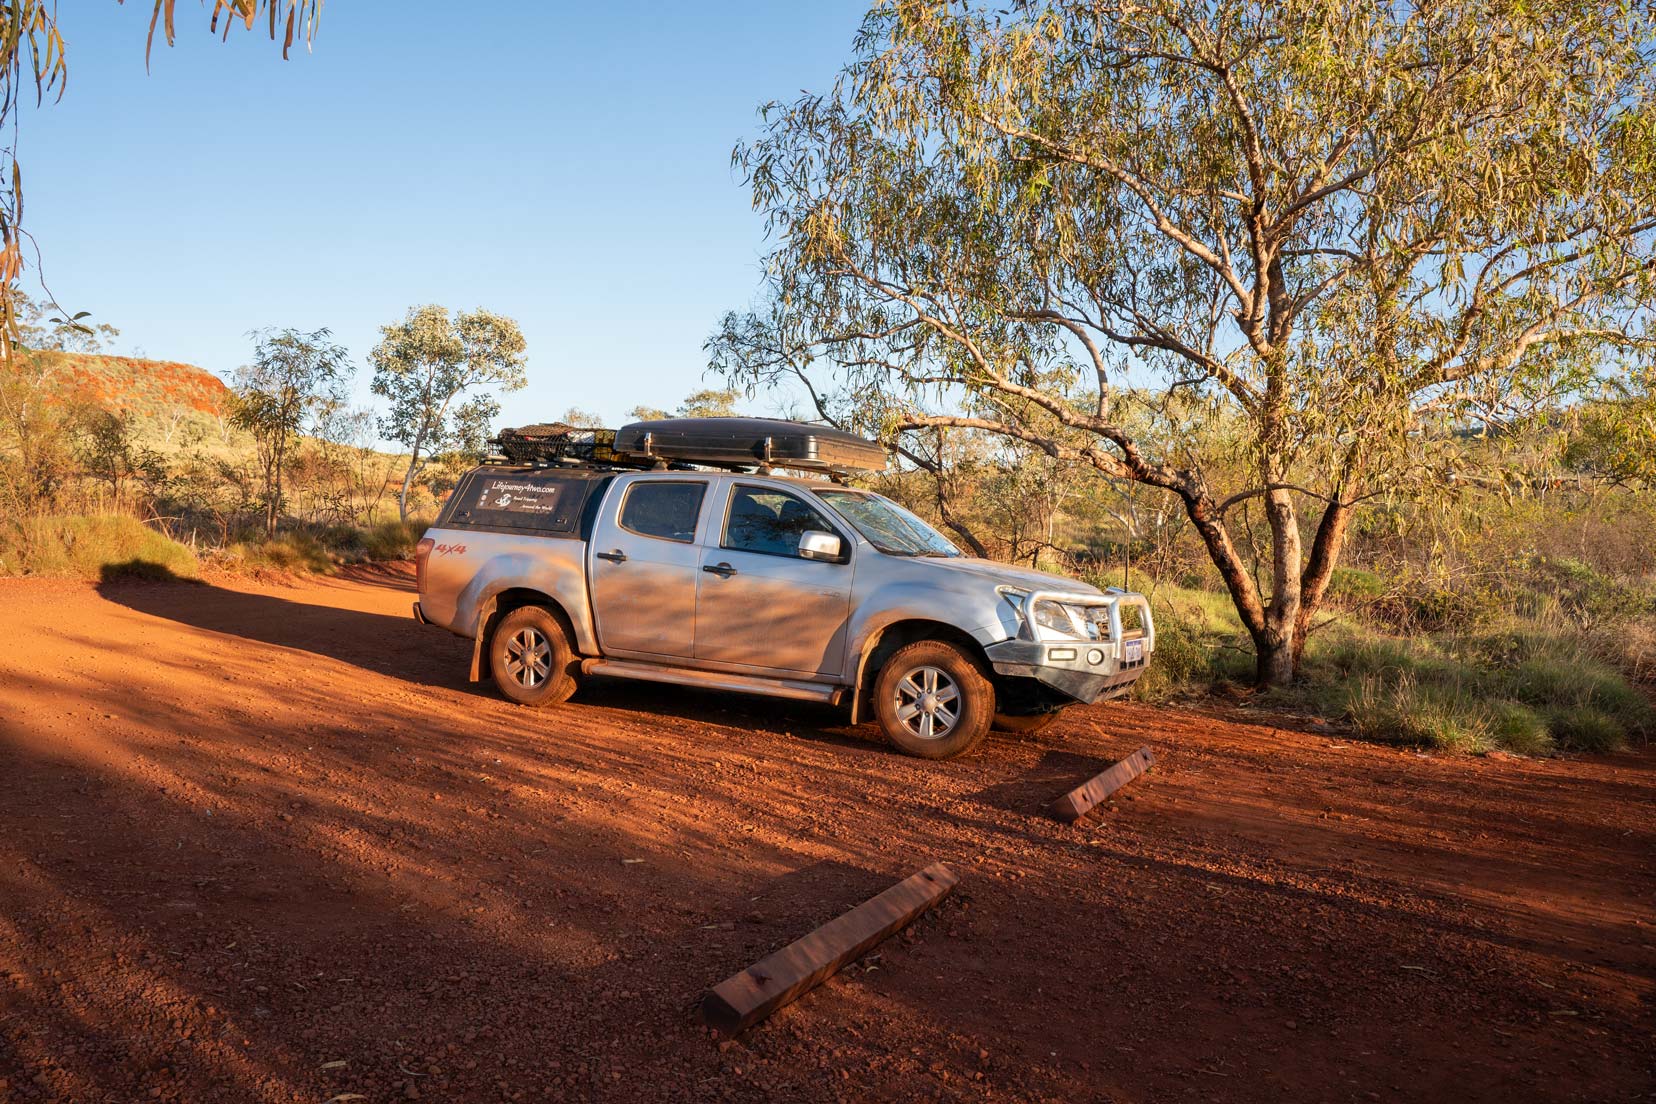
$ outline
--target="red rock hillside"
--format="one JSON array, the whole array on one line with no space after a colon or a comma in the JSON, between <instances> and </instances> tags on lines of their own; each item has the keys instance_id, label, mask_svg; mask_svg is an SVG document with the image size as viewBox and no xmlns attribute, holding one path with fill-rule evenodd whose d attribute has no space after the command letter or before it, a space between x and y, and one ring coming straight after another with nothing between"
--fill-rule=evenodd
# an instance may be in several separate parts
<instances>
[{"instance_id":1,"label":"red rock hillside","mask_svg":"<svg viewBox=\"0 0 1656 1104\"><path fill-rule=\"evenodd\" d=\"M46 358L51 388L64 398L91 403L113 412L128 411L137 416L164 417L181 409L212 415L221 412L228 388L219 378L200 368L184 363L113 356L51 352L34 354Z\"/></svg>"}]
</instances>

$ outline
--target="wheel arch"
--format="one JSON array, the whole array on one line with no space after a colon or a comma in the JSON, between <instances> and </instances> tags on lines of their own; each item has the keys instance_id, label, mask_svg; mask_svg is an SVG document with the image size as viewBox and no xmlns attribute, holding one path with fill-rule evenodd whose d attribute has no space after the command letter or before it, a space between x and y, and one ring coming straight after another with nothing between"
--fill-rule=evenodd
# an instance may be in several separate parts
<instances>
[{"instance_id":1,"label":"wheel arch","mask_svg":"<svg viewBox=\"0 0 1656 1104\"><path fill-rule=\"evenodd\" d=\"M528 606L540 606L546 608L558 622L572 651L579 653L579 645L573 622L568 612L555 597L537 589L526 587L507 587L485 598L480 608L469 677L472 682L482 681L484 662L494 631L502 619L514 610Z\"/></svg>"},{"instance_id":2,"label":"wheel arch","mask_svg":"<svg viewBox=\"0 0 1656 1104\"><path fill-rule=\"evenodd\" d=\"M924 618L905 618L888 623L868 635L861 647L856 671L851 710L851 724L857 724L867 711L875 680L886 659L902 647L921 640L940 640L957 645L983 669L993 682L993 672L982 645L969 633L945 622Z\"/></svg>"}]
</instances>

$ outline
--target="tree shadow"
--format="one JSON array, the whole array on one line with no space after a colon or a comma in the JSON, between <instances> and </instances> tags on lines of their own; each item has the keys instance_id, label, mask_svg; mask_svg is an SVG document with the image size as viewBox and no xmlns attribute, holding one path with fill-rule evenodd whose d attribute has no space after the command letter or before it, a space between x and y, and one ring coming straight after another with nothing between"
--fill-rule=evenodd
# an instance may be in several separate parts
<instances>
[{"instance_id":1,"label":"tree shadow","mask_svg":"<svg viewBox=\"0 0 1656 1104\"><path fill-rule=\"evenodd\" d=\"M132 575L107 570L96 591L106 600L144 614L204 632L231 636L280 648L300 650L376 672L453 690L474 691L466 677L471 642L406 618L261 593L252 593L157 573L138 583Z\"/></svg>"},{"instance_id":2,"label":"tree shadow","mask_svg":"<svg viewBox=\"0 0 1656 1104\"><path fill-rule=\"evenodd\" d=\"M1047 751L1035 765L1017 777L996 783L968 796L969 800L988 807L1014 813L1036 816L1047 815L1054 800L1078 786L1108 767L1113 761L1096 756L1052 749Z\"/></svg>"}]
</instances>

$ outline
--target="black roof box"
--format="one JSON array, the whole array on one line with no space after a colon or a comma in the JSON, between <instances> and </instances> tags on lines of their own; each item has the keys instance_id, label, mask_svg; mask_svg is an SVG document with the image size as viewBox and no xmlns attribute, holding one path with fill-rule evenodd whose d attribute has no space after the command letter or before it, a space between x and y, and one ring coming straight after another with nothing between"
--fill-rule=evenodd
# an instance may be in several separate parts
<instances>
[{"instance_id":1,"label":"black roof box","mask_svg":"<svg viewBox=\"0 0 1656 1104\"><path fill-rule=\"evenodd\" d=\"M672 418L631 423L616 430L613 451L639 460L654 459L685 463L723 466L755 464L815 471L836 472L884 469L888 460L884 449L874 442L836 428L788 421L740 417Z\"/></svg>"}]
</instances>

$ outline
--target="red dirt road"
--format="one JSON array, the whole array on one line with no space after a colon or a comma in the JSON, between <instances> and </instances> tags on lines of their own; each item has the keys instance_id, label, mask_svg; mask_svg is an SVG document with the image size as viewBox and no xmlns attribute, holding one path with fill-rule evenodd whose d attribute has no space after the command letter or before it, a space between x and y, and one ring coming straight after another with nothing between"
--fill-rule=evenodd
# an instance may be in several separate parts
<instances>
[{"instance_id":1,"label":"red dirt road","mask_svg":"<svg viewBox=\"0 0 1656 1104\"><path fill-rule=\"evenodd\" d=\"M994 737L973 759L937 765L895 755L827 709L622 683L591 684L569 706L537 714L464 682L468 643L413 623L404 575L286 586L0 582L7 628L0 660L0 1102L436 1100L822 1100L1631 1101L1656 1099L1656 756L1643 753L1569 763L1428 758L1229 715L1118 705L1076 710L1039 738ZM957 893L901 937L735 1042L720 1046L691 1014L703 989L935 859L961 873ZM1144 743L1157 765L1080 826L1047 819L1044 803Z\"/></svg>"}]
</instances>

